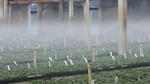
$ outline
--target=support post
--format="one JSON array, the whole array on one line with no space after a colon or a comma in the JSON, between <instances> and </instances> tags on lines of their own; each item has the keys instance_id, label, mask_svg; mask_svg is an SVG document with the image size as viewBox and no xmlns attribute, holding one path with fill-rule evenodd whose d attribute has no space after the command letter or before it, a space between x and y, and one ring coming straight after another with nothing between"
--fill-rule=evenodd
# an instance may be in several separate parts
<instances>
[{"instance_id":1,"label":"support post","mask_svg":"<svg viewBox=\"0 0 150 84\"><path fill-rule=\"evenodd\" d=\"M37 11L38 19L41 20L42 7L41 3L38 3Z\"/></svg>"},{"instance_id":2,"label":"support post","mask_svg":"<svg viewBox=\"0 0 150 84\"><path fill-rule=\"evenodd\" d=\"M62 19L63 15L63 0L59 0L59 18Z\"/></svg>"},{"instance_id":3,"label":"support post","mask_svg":"<svg viewBox=\"0 0 150 84\"><path fill-rule=\"evenodd\" d=\"M68 27L69 25L68 33L69 35L69 37L74 38L72 34L72 21L74 14L74 4L73 0L69 0L69 23ZM67 42L67 38L68 36L66 37L64 38L66 38L66 42Z\"/></svg>"},{"instance_id":4,"label":"support post","mask_svg":"<svg viewBox=\"0 0 150 84\"><path fill-rule=\"evenodd\" d=\"M91 70L90 61L88 59L88 79L89 83L87 84L92 84L92 74Z\"/></svg>"},{"instance_id":5,"label":"support post","mask_svg":"<svg viewBox=\"0 0 150 84\"><path fill-rule=\"evenodd\" d=\"M8 20L8 0L4 0L4 16L5 20Z\"/></svg>"},{"instance_id":6,"label":"support post","mask_svg":"<svg viewBox=\"0 0 150 84\"><path fill-rule=\"evenodd\" d=\"M95 56L96 54L95 53L96 51L94 46L92 49L92 61L95 62Z\"/></svg>"},{"instance_id":7,"label":"support post","mask_svg":"<svg viewBox=\"0 0 150 84\"><path fill-rule=\"evenodd\" d=\"M34 64L34 68L38 67L37 66L37 49L35 49L33 50L34 58L34 62L33 60Z\"/></svg>"},{"instance_id":8,"label":"support post","mask_svg":"<svg viewBox=\"0 0 150 84\"><path fill-rule=\"evenodd\" d=\"M8 7L8 22L11 23L11 18L12 10L12 6L10 4Z\"/></svg>"},{"instance_id":9,"label":"support post","mask_svg":"<svg viewBox=\"0 0 150 84\"><path fill-rule=\"evenodd\" d=\"M140 56L144 56L143 53L143 48L142 50L143 44L141 42L139 45Z\"/></svg>"},{"instance_id":10,"label":"support post","mask_svg":"<svg viewBox=\"0 0 150 84\"><path fill-rule=\"evenodd\" d=\"M98 15L99 27L99 35L98 36L99 38L96 39L96 43L97 41L99 45L100 41L99 43L100 40L100 36L101 38L102 36L102 31L101 33L102 29L102 11L103 13L102 8L102 0L99 0L98 4L99 3L98 11Z\"/></svg>"},{"instance_id":11,"label":"support post","mask_svg":"<svg viewBox=\"0 0 150 84\"><path fill-rule=\"evenodd\" d=\"M3 21L4 17L4 9L3 11L4 7L3 4L4 6L3 1L4 0L0 0L0 23Z\"/></svg>"},{"instance_id":12,"label":"support post","mask_svg":"<svg viewBox=\"0 0 150 84\"><path fill-rule=\"evenodd\" d=\"M0 0L0 22L5 21L8 19L8 0Z\"/></svg>"},{"instance_id":13,"label":"support post","mask_svg":"<svg viewBox=\"0 0 150 84\"><path fill-rule=\"evenodd\" d=\"M73 17L74 13L74 11L73 0L69 0L69 20L71 21Z\"/></svg>"},{"instance_id":14,"label":"support post","mask_svg":"<svg viewBox=\"0 0 150 84\"><path fill-rule=\"evenodd\" d=\"M29 14L30 16L29 12L30 14L30 8L29 4L27 5L26 5L24 10L26 10L24 12L25 16L24 14L25 20L25 24L28 24L29 20Z\"/></svg>"},{"instance_id":15,"label":"support post","mask_svg":"<svg viewBox=\"0 0 150 84\"><path fill-rule=\"evenodd\" d=\"M96 45L93 44L92 47L92 61L95 62L96 50Z\"/></svg>"},{"instance_id":16,"label":"support post","mask_svg":"<svg viewBox=\"0 0 150 84\"><path fill-rule=\"evenodd\" d=\"M119 27L119 33L118 38L119 36L118 41L118 48L119 46L118 50L118 54L120 55L124 55L126 53L127 41L127 0L118 0L118 13Z\"/></svg>"},{"instance_id":17,"label":"support post","mask_svg":"<svg viewBox=\"0 0 150 84\"><path fill-rule=\"evenodd\" d=\"M89 0L85 0L85 2L83 2L83 14L84 18L85 30L86 39L88 44L88 50L92 49L91 48L90 40L89 37L90 23L90 11L89 4Z\"/></svg>"},{"instance_id":18,"label":"support post","mask_svg":"<svg viewBox=\"0 0 150 84\"><path fill-rule=\"evenodd\" d=\"M90 21L90 11L89 4L89 0L85 0L85 2L83 4L83 9L84 13L83 11L84 17L85 22L89 23Z\"/></svg>"},{"instance_id":19,"label":"support post","mask_svg":"<svg viewBox=\"0 0 150 84\"><path fill-rule=\"evenodd\" d=\"M66 36L64 36L64 48L67 46L66 43L67 45L66 40Z\"/></svg>"},{"instance_id":20,"label":"support post","mask_svg":"<svg viewBox=\"0 0 150 84\"><path fill-rule=\"evenodd\" d=\"M100 23L101 25L102 17L102 0L99 0L99 4L98 13Z\"/></svg>"}]
</instances>

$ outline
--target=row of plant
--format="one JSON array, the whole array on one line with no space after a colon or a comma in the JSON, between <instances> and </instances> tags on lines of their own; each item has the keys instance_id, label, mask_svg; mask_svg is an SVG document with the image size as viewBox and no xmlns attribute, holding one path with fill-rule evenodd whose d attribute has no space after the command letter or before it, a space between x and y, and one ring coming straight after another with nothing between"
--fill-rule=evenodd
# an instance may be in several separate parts
<instances>
[{"instance_id":1,"label":"row of plant","mask_svg":"<svg viewBox=\"0 0 150 84\"><path fill-rule=\"evenodd\" d=\"M150 79L150 72L149 74L150 68L141 68L139 69L135 69L123 70L119 70L107 72L107 71L102 72L98 72L92 73L92 77L94 84L149 84L150 80L149 77ZM51 84L49 83L54 84L88 84L88 75L86 74L84 75L71 76L67 77L59 77L50 79L46 79L33 81L27 82L30 84Z\"/></svg>"},{"instance_id":2,"label":"row of plant","mask_svg":"<svg viewBox=\"0 0 150 84\"><path fill-rule=\"evenodd\" d=\"M82 55L87 56L91 56L92 54L92 50L88 50L87 46L83 45L78 46L80 45L76 46L69 47L69 46L61 48L63 47L60 47L60 49L52 48L48 46L46 46L45 50L42 46L36 49L36 50L38 54L37 58L39 59L37 60L45 60L49 57L52 57L54 59L64 59L68 56L73 57L81 57ZM28 61L32 61L33 59L33 50L35 49L28 49L26 50L18 50L17 53L12 51L13 52L1 52L0 55L3 59L1 62L1 63L12 62L14 60L18 61L16 62ZM114 53L116 52L116 49L110 49L109 46L113 46L111 47L115 46L113 44L111 45L104 46L98 45L97 44L96 51L96 55L105 54L109 54L110 51Z\"/></svg>"},{"instance_id":3,"label":"row of plant","mask_svg":"<svg viewBox=\"0 0 150 84\"><path fill-rule=\"evenodd\" d=\"M66 61L68 65L66 65L64 61L54 61L56 60L50 61L50 65L49 66L49 61L45 62L44 62L37 64L37 68L35 68L33 67L33 63L30 63L30 69L29 66L26 64L20 64L16 66L14 63L14 65L10 65L10 67L11 71L9 71L7 66L6 65L2 65L1 68L0 72L1 74L1 79L9 79L13 78L20 77L35 75L40 75L45 73L62 72L70 71L83 70L87 70L87 65L85 59L81 59L77 60L72 60L73 62L73 64L71 64L70 60L66 60ZM127 56L126 60L123 56L115 56L115 60L112 59L111 56L103 57L96 57L96 61L93 63L92 64L92 69L96 68L100 67L98 68L110 67L114 67L120 65L134 64L144 62L149 62L150 58L150 57L145 55L145 57L136 57L133 55L127 55Z\"/></svg>"},{"instance_id":4,"label":"row of plant","mask_svg":"<svg viewBox=\"0 0 150 84\"><path fill-rule=\"evenodd\" d=\"M34 68L33 66L33 62L31 63L26 63L26 62L22 64L15 64L14 61L16 61L16 63L20 62L29 61L33 61L34 55L33 57L33 52L26 52L22 50L24 52L18 53L4 53L6 52L1 53L2 57L2 59L0 62L0 76L1 74L0 80L5 79L9 79L19 77L23 77L35 75L39 75L48 73L59 72L71 71L80 70L85 70L87 69L87 65L85 60L85 56L87 60L92 58L88 58L92 56L92 50L88 51L87 46L77 45L79 46L70 46L69 48L70 50L66 49L69 47L63 48L60 50L55 49L53 48L49 48L48 46L45 56L43 50L39 51L38 50L37 60L46 60L43 62L41 62L37 64L37 68ZM149 62L150 57L149 56L150 54L148 50L150 49L147 46L150 44L145 44L143 49L144 57L139 56L139 51L138 47L133 45L133 48L132 45L130 49L132 53L128 54L127 54L126 58L123 56L114 56L116 60L112 59L112 56L98 57L96 57L96 61L93 63L92 62L92 67L93 69L99 67L101 68L106 67L112 67L120 65L133 64L144 62ZM99 45L96 47L97 53L97 55L104 54L109 54L111 51L114 52L116 51L116 46L115 48L113 44L107 44L107 46ZM82 58L77 60L71 60L73 61L73 65L67 57L68 55L70 59L77 57L78 57ZM65 59L60 61L55 61L58 59ZM137 54L138 57L136 57L134 53L138 53ZM8 63L13 63L9 65L5 65ZM52 61L48 58L51 57L52 59ZM67 66L65 62L65 60L67 62ZM84 57L82 56L84 55ZM10 67L10 71L9 69Z\"/></svg>"}]
</instances>

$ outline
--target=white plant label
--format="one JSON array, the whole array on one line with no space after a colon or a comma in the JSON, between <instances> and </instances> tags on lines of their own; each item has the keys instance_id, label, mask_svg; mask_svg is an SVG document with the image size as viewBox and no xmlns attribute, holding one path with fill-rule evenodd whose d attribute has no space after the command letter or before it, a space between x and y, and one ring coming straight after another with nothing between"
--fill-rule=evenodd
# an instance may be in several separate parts
<instances>
[{"instance_id":1,"label":"white plant label","mask_svg":"<svg viewBox=\"0 0 150 84\"><path fill-rule=\"evenodd\" d=\"M92 80L92 84L95 84L95 80Z\"/></svg>"},{"instance_id":2,"label":"white plant label","mask_svg":"<svg viewBox=\"0 0 150 84\"><path fill-rule=\"evenodd\" d=\"M118 82L118 76L115 76L115 84L119 83Z\"/></svg>"},{"instance_id":3,"label":"white plant label","mask_svg":"<svg viewBox=\"0 0 150 84\"><path fill-rule=\"evenodd\" d=\"M68 65L68 64L66 60L64 62L67 67Z\"/></svg>"},{"instance_id":4,"label":"white plant label","mask_svg":"<svg viewBox=\"0 0 150 84\"><path fill-rule=\"evenodd\" d=\"M13 61L16 66L17 66L17 64L15 60Z\"/></svg>"},{"instance_id":5,"label":"white plant label","mask_svg":"<svg viewBox=\"0 0 150 84\"><path fill-rule=\"evenodd\" d=\"M29 63L27 63L29 70L31 68Z\"/></svg>"},{"instance_id":6,"label":"white plant label","mask_svg":"<svg viewBox=\"0 0 150 84\"><path fill-rule=\"evenodd\" d=\"M142 56L143 51L142 46L144 45L140 44L139 46L140 56Z\"/></svg>"},{"instance_id":7,"label":"white plant label","mask_svg":"<svg viewBox=\"0 0 150 84\"><path fill-rule=\"evenodd\" d=\"M110 56L113 56L112 53L113 52L110 52Z\"/></svg>"},{"instance_id":8,"label":"white plant label","mask_svg":"<svg viewBox=\"0 0 150 84\"><path fill-rule=\"evenodd\" d=\"M11 71L10 66L8 64L7 67L8 71Z\"/></svg>"},{"instance_id":9,"label":"white plant label","mask_svg":"<svg viewBox=\"0 0 150 84\"><path fill-rule=\"evenodd\" d=\"M53 58L49 57L49 60L52 61L52 59Z\"/></svg>"},{"instance_id":10,"label":"white plant label","mask_svg":"<svg viewBox=\"0 0 150 84\"><path fill-rule=\"evenodd\" d=\"M113 56L111 56L113 60L114 61L115 61L115 57Z\"/></svg>"},{"instance_id":11,"label":"white plant label","mask_svg":"<svg viewBox=\"0 0 150 84\"><path fill-rule=\"evenodd\" d=\"M67 57L68 61L70 59L68 55Z\"/></svg>"},{"instance_id":12,"label":"white plant label","mask_svg":"<svg viewBox=\"0 0 150 84\"><path fill-rule=\"evenodd\" d=\"M134 54L136 58L138 57L137 54Z\"/></svg>"},{"instance_id":13,"label":"white plant label","mask_svg":"<svg viewBox=\"0 0 150 84\"><path fill-rule=\"evenodd\" d=\"M85 62L88 63L87 59L84 57Z\"/></svg>"},{"instance_id":14,"label":"white plant label","mask_svg":"<svg viewBox=\"0 0 150 84\"><path fill-rule=\"evenodd\" d=\"M142 52L141 56L144 57L144 54Z\"/></svg>"},{"instance_id":15,"label":"white plant label","mask_svg":"<svg viewBox=\"0 0 150 84\"><path fill-rule=\"evenodd\" d=\"M70 58L69 62L70 60L71 65L74 65L72 60Z\"/></svg>"},{"instance_id":16,"label":"white plant label","mask_svg":"<svg viewBox=\"0 0 150 84\"><path fill-rule=\"evenodd\" d=\"M126 54L124 52L124 57L126 60Z\"/></svg>"},{"instance_id":17,"label":"white plant label","mask_svg":"<svg viewBox=\"0 0 150 84\"><path fill-rule=\"evenodd\" d=\"M49 60L48 64L50 68L51 66L51 62Z\"/></svg>"},{"instance_id":18,"label":"white plant label","mask_svg":"<svg viewBox=\"0 0 150 84\"><path fill-rule=\"evenodd\" d=\"M131 54L132 54L130 49L129 51L128 49L128 53Z\"/></svg>"}]
</instances>

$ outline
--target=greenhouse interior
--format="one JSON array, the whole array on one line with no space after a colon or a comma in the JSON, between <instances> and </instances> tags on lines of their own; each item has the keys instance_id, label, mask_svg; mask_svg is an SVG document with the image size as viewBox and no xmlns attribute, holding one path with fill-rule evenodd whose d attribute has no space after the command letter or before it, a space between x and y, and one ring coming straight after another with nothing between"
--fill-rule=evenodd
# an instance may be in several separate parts
<instances>
[{"instance_id":1,"label":"greenhouse interior","mask_svg":"<svg viewBox=\"0 0 150 84\"><path fill-rule=\"evenodd\" d=\"M149 84L150 82L150 15L150 0L0 0L0 84Z\"/></svg>"}]
</instances>

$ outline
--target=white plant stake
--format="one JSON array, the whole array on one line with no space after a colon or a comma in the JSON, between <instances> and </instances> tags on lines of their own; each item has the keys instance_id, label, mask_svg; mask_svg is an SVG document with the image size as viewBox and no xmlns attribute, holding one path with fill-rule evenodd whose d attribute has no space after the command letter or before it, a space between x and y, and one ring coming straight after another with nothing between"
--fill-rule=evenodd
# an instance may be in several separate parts
<instances>
[{"instance_id":1,"label":"white plant stake","mask_svg":"<svg viewBox=\"0 0 150 84\"><path fill-rule=\"evenodd\" d=\"M49 67L51 67L51 62L49 60L48 65L49 63Z\"/></svg>"},{"instance_id":2,"label":"white plant stake","mask_svg":"<svg viewBox=\"0 0 150 84\"><path fill-rule=\"evenodd\" d=\"M57 54L55 54L55 60L57 60Z\"/></svg>"},{"instance_id":3,"label":"white plant stake","mask_svg":"<svg viewBox=\"0 0 150 84\"><path fill-rule=\"evenodd\" d=\"M110 56L113 56L112 53L113 52L110 52Z\"/></svg>"},{"instance_id":4,"label":"white plant stake","mask_svg":"<svg viewBox=\"0 0 150 84\"><path fill-rule=\"evenodd\" d=\"M17 66L17 64L15 60L13 61L16 66Z\"/></svg>"},{"instance_id":5,"label":"white plant stake","mask_svg":"<svg viewBox=\"0 0 150 84\"><path fill-rule=\"evenodd\" d=\"M8 71L11 71L10 66L8 64L7 67Z\"/></svg>"},{"instance_id":6,"label":"white plant stake","mask_svg":"<svg viewBox=\"0 0 150 84\"><path fill-rule=\"evenodd\" d=\"M140 44L139 45L140 56L141 56L144 57L142 56L143 52L142 46L144 45Z\"/></svg>"},{"instance_id":7,"label":"white plant stake","mask_svg":"<svg viewBox=\"0 0 150 84\"><path fill-rule=\"evenodd\" d=\"M124 53L124 57L126 60L126 53Z\"/></svg>"},{"instance_id":8,"label":"white plant stake","mask_svg":"<svg viewBox=\"0 0 150 84\"><path fill-rule=\"evenodd\" d=\"M111 56L113 60L114 61L115 61L115 57L113 56Z\"/></svg>"},{"instance_id":9,"label":"white plant stake","mask_svg":"<svg viewBox=\"0 0 150 84\"><path fill-rule=\"evenodd\" d=\"M131 54L132 54L130 49L129 51L128 49L128 53Z\"/></svg>"},{"instance_id":10,"label":"white plant stake","mask_svg":"<svg viewBox=\"0 0 150 84\"><path fill-rule=\"evenodd\" d=\"M68 65L68 64L66 60L64 62L67 67Z\"/></svg>"},{"instance_id":11,"label":"white plant stake","mask_svg":"<svg viewBox=\"0 0 150 84\"><path fill-rule=\"evenodd\" d=\"M31 68L29 63L27 63L29 70Z\"/></svg>"},{"instance_id":12,"label":"white plant stake","mask_svg":"<svg viewBox=\"0 0 150 84\"><path fill-rule=\"evenodd\" d=\"M68 61L70 59L68 55L67 57Z\"/></svg>"},{"instance_id":13,"label":"white plant stake","mask_svg":"<svg viewBox=\"0 0 150 84\"><path fill-rule=\"evenodd\" d=\"M84 58L85 62L88 63L88 62L85 56Z\"/></svg>"},{"instance_id":14,"label":"white plant stake","mask_svg":"<svg viewBox=\"0 0 150 84\"><path fill-rule=\"evenodd\" d=\"M92 83L93 84L95 84L95 80L93 78Z\"/></svg>"},{"instance_id":15,"label":"white plant stake","mask_svg":"<svg viewBox=\"0 0 150 84\"><path fill-rule=\"evenodd\" d=\"M74 65L72 59L68 60L70 61L71 65Z\"/></svg>"},{"instance_id":16,"label":"white plant stake","mask_svg":"<svg viewBox=\"0 0 150 84\"><path fill-rule=\"evenodd\" d=\"M144 57L144 56L143 52L141 56Z\"/></svg>"},{"instance_id":17,"label":"white plant stake","mask_svg":"<svg viewBox=\"0 0 150 84\"><path fill-rule=\"evenodd\" d=\"M48 58L50 59L48 60L53 61L51 57Z\"/></svg>"},{"instance_id":18,"label":"white plant stake","mask_svg":"<svg viewBox=\"0 0 150 84\"><path fill-rule=\"evenodd\" d=\"M136 58L138 57L137 54L134 54Z\"/></svg>"},{"instance_id":19,"label":"white plant stake","mask_svg":"<svg viewBox=\"0 0 150 84\"><path fill-rule=\"evenodd\" d=\"M118 82L118 76L115 76L115 84L119 83Z\"/></svg>"}]
</instances>

